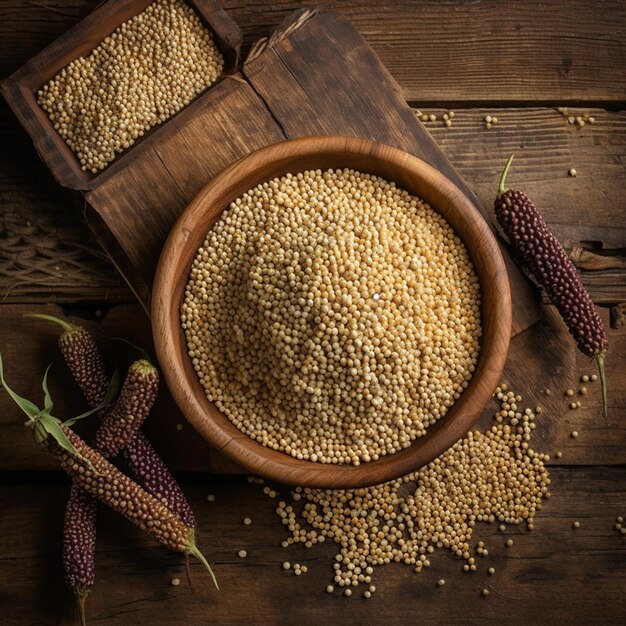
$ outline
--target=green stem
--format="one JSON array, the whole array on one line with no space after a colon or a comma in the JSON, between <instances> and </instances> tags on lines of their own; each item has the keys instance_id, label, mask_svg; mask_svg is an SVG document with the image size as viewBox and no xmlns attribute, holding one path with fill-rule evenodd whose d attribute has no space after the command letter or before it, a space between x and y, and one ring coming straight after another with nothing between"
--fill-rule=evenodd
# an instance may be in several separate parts
<instances>
[{"instance_id":1,"label":"green stem","mask_svg":"<svg viewBox=\"0 0 626 626\"><path fill-rule=\"evenodd\" d=\"M209 573L217 589L219 590L219 586L217 582L216 578L209 564L203 555L197 547L195 543L195 539L192 538L191 544L190 548L189 553L194 555L205 567Z\"/></svg>"},{"instance_id":2,"label":"green stem","mask_svg":"<svg viewBox=\"0 0 626 626\"><path fill-rule=\"evenodd\" d=\"M505 187L505 181L509 171L512 161L514 157L513 153L509 158L505 166L500 178L499 183L499 187L498 191L499 195L503 194L507 191Z\"/></svg>"},{"instance_id":3,"label":"green stem","mask_svg":"<svg viewBox=\"0 0 626 626\"><path fill-rule=\"evenodd\" d=\"M27 313L22 316L26 317L39 319L55 323L62 327L66 332L73 331L74 325L63 320L57 317L51 315L36 313Z\"/></svg>"},{"instance_id":4,"label":"green stem","mask_svg":"<svg viewBox=\"0 0 626 626\"><path fill-rule=\"evenodd\" d=\"M87 626L85 607L86 600L87 594L78 594L77 596L78 608L81 622L81 626Z\"/></svg>"},{"instance_id":5,"label":"green stem","mask_svg":"<svg viewBox=\"0 0 626 626\"><path fill-rule=\"evenodd\" d=\"M608 416L607 397L607 389L604 364L606 355L606 351L603 351L594 356L598 366L602 393L603 409L605 420Z\"/></svg>"}]
</instances>

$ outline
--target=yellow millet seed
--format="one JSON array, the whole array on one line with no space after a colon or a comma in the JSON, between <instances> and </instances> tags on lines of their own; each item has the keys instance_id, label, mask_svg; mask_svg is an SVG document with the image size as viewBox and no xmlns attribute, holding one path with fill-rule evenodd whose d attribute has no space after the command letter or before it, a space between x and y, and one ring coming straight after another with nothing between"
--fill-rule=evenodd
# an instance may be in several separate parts
<instances>
[{"instance_id":1,"label":"yellow millet seed","mask_svg":"<svg viewBox=\"0 0 626 626\"><path fill-rule=\"evenodd\" d=\"M394 562L411 566L416 573L428 566L436 547L445 547L464 562L461 570L468 572L477 571L476 559L472 556L473 534L477 522L496 523L503 527L527 523L527 528L533 528L533 521L549 491L550 481L545 463L549 455L533 451L527 444L525 429L532 423L533 413L522 408L521 400L507 394L500 386L498 390L500 406L515 401L518 407L518 424L514 426L508 416L500 422L496 420L486 432L472 431L427 466L400 479L366 488L343 490L296 488L295 494L302 496L298 507L286 505L275 510L288 529L293 543L302 543L323 537L335 542L339 548L333 563L334 583L344 589L366 584L372 594L371 580L376 566ZM477 552L487 557L488 551L483 541L477 543ZM513 540L508 538L506 545L511 548Z\"/></svg>"},{"instance_id":2,"label":"yellow millet seed","mask_svg":"<svg viewBox=\"0 0 626 626\"><path fill-rule=\"evenodd\" d=\"M329 464L361 464L405 449L446 413L470 382L480 350L480 286L466 249L447 222L425 202L379 177L347 169L293 173L258 185L233 202L214 224L193 262L180 314L189 356L207 396L239 430L265 446L300 459Z\"/></svg>"},{"instance_id":3,"label":"yellow millet seed","mask_svg":"<svg viewBox=\"0 0 626 626\"><path fill-rule=\"evenodd\" d=\"M66 66L38 92L38 103L47 114L53 126L77 157L83 170L95 173L101 170L151 128L164 122L186 106L199 94L215 82L222 73L224 60L214 41L214 36L204 25L199 15L182 0L155 0L146 9L117 28L88 55L79 57Z\"/></svg>"}]
</instances>

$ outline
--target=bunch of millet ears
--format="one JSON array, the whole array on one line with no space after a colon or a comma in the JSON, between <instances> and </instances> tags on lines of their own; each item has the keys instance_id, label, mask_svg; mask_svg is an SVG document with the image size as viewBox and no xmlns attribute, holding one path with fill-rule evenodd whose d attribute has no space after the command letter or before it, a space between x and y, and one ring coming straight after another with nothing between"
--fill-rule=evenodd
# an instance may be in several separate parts
<instances>
[{"instance_id":1,"label":"bunch of millet ears","mask_svg":"<svg viewBox=\"0 0 626 626\"><path fill-rule=\"evenodd\" d=\"M82 624L85 624L85 600L95 581L95 555L97 500L105 503L169 549L185 554L188 573L188 557L191 553L202 562L218 587L210 567L196 545L195 534L196 521L188 501L164 462L140 429L152 407L158 393L159 377L157 369L145 358L132 363L117 398L113 401L115 374L110 383L104 363L93 337L86 329L52 316L34 314L30 316L57 323L64 329L58 341L60 350L68 367L92 410L64 423L51 415L53 404L47 388L47 371L43 384L45 397L43 410L13 392L5 382L0 358L0 380L7 391L29 418L26 425L33 428L35 440L49 451L72 478L72 486L66 508L63 536L63 560L66 580L77 598ZM101 418L93 449L69 428L75 421L96 412ZM121 461L128 474L123 473L108 460L117 458Z\"/></svg>"}]
</instances>

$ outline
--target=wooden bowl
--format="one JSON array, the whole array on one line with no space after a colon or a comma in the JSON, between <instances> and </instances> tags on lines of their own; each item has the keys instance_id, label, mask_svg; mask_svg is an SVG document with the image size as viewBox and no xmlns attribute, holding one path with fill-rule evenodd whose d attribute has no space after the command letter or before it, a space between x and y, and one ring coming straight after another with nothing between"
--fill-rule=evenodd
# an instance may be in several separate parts
<instances>
[{"instance_id":1,"label":"wooden bowl","mask_svg":"<svg viewBox=\"0 0 626 626\"><path fill-rule=\"evenodd\" d=\"M153 334L157 353L167 384L177 403L190 422L208 442L250 472L287 484L332 488L352 488L377 484L405 475L430 462L467 433L479 416L500 380L509 345L512 312L508 276L499 247L489 227L476 208L460 190L433 167L401 150L367 140L344 137L310 137L275 144L254 152L225 169L200 191L173 227L160 258L153 290L152 309ZM449 411L406 449L357 466L319 463L296 459L289 455L263 446L237 429L207 398L187 354L186 339L180 323L180 308L193 259L212 225L233 200L258 184L289 172L345 167L381 176L426 201L448 221L466 246L480 281L482 296L482 339L478 364L469 385Z\"/></svg>"}]
</instances>

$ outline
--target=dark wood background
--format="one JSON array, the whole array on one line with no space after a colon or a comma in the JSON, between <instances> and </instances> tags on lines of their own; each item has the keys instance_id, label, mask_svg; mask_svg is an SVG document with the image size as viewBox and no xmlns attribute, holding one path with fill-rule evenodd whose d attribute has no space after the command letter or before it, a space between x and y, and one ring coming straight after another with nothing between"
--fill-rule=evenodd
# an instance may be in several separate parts
<instances>
[{"instance_id":1,"label":"dark wood background","mask_svg":"<svg viewBox=\"0 0 626 626\"><path fill-rule=\"evenodd\" d=\"M139 536L132 527L104 511L98 551L98 581L88 607L92 622L115 624L287 623L400 621L434 623L622 623L626 608L626 539L612 529L616 515L626 515L626 198L624 194L626 142L626 2L389 1L321 2L351 18L399 83L408 102L427 113L455 109L454 127L426 124L435 139L483 203L490 206L504 156L516 152L516 165L510 180L536 200L554 231L569 249L610 329L610 410L607 422L600 416L597 388L593 386L583 409L567 412L538 436L546 452L563 451L563 459L552 461L553 496L536 520L533 534L514 528L515 547L505 551L502 537L489 525L476 530L476 537L486 540L497 575L486 579L485 567L473 575L461 574L460 563L441 550L430 569L416 576L408 567L390 566L377 570L377 594L370 600L329 596L323 589L331 577L332 544L310 550L279 547L285 535L270 501L242 478L197 473L180 475L200 520L201 545L214 563L223 591L212 592L207 577L194 567L199 593L191 594L185 583L180 559ZM0 104L0 348L8 365L7 377L22 394L35 396L47 362L56 361L52 381L60 412L81 411L81 403L56 355L54 329L24 322L20 315L33 309L72 315L88 324L99 337L123 334L147 343L150 329L143 313L84 225L79 198L56 185L4 103ZM0 624L69 624L75 618L60 566L60 533L67 482L23 430L20 416L2 394L0 410ZM0 5L0 76L6 76L96 7L97 0L1 0ZM188 427L175 429L181 418L164 394L150 432L175 468L225 469ZM224 1L225 8L244 31L246 49L304 2ZM596 123L579 130L554 110L560 105L595 116ZM280 570L283 559L309 564L309 573L298 578ZM578 356L575 371L556 393L576 384L579 374L592 372L587 359ZM489 112L500 121L488 132L481 119ZM489 599L478 596L486 582L493 587ZM184 580L179 588L167 584L175 574ZM434 585L442 575L448 583L441 590ZM242 547L250 553L245 561L236 556ZM567 437L575 427L581 434L576 441ZM245 515L254 518L251 527L240 523ZM570 525L577 518L582 526L575 532ZM217 495L214 504L205 501L208 493Z\"/></svg>"}]
</instances>

